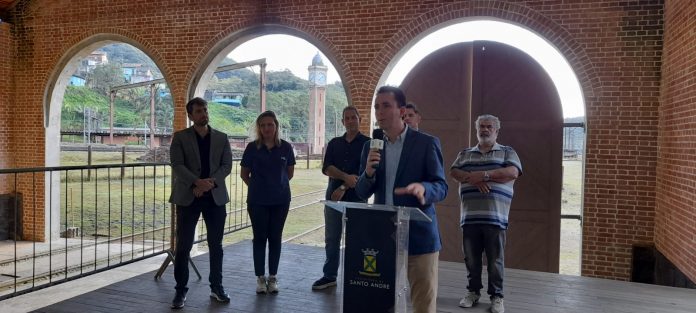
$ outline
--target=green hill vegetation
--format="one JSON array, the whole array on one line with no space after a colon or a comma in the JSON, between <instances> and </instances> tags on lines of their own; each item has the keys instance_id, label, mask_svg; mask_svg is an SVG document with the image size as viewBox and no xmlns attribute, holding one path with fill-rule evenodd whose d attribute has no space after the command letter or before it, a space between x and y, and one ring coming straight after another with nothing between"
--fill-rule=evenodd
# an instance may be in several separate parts
<instances>
[{"instance_id":1,"label":"green hill vegetation","mask_svg":"<svg viewBox=\"0 0 696 313\"><path fill-rule=\"evenodd\" d=\"M83 86L68 86L64 98L61 114L61 130L83 130L85 118L91 116L86 112L86 108L92 111L93 126L92 130L96 130L100 126L107 129L109 120L109 97L87 87ZM139 128L145 127L147 120L149 123L149 95L145 93L144 87L142 90L134 90L129 93L135 95L140 94L138 99L116 98L114 102L114 127ZM166 117L161 114L167 112L165 108L161 110L156 110L157 114L158 127L164 127L167 123L163 121ZM161 107L166 105L165 100L160 97L156 97L156 103ZM168 125L171 129L171 117ZM171 109L171 100L168 105Z\"/></svg>"},{"instance_id":2,"label":"green hill vegetation","mask_svg":"<svg viewBox=\"0 0 696 313\"><path fill-rule=\"evenodd\" d=\"M109 127L109 97L108 92L111 87L123 84L122 71L116 62L99 66L88 75L86 86L69 86L66 91L63 104L61 126L63 130L82 130L88 118L92 116L93 129ZM253 137L253 125L256 117L260 112L259 75L249 68L215 74L209 83L207 89L213 91L238 92L244 95L241 107L236 107L210 102L209 109L211 126L232 135ZM284 139L294 142L307 142L309 91L309 82L286 71L267 71L266 109L275 111L281 124L281 134ZM115 101L115 115L114 126L128 128L147 128L150 120L150 91L146 86L131 89L118 91ZM327 140L342 133L343 129L340 121L342 108L348 105L343 86L338 82L326 86L326 134ZM173 118L171 95L168 89L161 87L155 94L156 116L156 128L171 131ZM111 48L109 58L121 60L125 63L142 63L155 66L150 61L143 60L141 55L133 56L129 48ZM86 113L86 107L96 113ZM235 62L225 59L225 64Z\"/></svg>"}]
</instances>

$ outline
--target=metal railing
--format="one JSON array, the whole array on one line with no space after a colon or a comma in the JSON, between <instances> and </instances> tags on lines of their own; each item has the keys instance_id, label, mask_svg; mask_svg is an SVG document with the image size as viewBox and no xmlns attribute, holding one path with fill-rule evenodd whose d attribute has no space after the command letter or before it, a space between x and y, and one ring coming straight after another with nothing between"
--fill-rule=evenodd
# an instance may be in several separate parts
<instances>
[{"instance_id":1,"label":"metal railing","mask_svg":"<svg viewBox=\"0 0 696 313\"><path fill-rule=\"evenodd\" d=\"M0 169L0 198L4 193L7 201L0 201L0 214L4 207L11 219L0 216L0 301L5 299L100 272L165 253L170 255L175 236L173 225L175 221L174 206L167 202L171 191L172 172L169 163L138 163L134 164L121 164L12 169ZM246 187L239 175L239 159L235 158L231 172L226 181L231 200L227 205L227 220L225 224L225 235L249 228L251 223L246 210ZM294 195L291 211L317 203L325 189ZM205 223L199 222L195 243L206 242ZM6 238L2 238L3 224L6 229Z\"/></svg>"},{"instance_id":2,"label":"metal railing","mask_svg":"<svg viewBox=\"0 0 696 313\"><path fill-rule=\"evenodd\" d=\"M130 164L12 169L0 169L0 179L5 192L12 199L0 207L10 218L0 225L6 231L0 230L0 252L0 300L99 272L163 253L170 246L171 206L167 201L171 183L171 171L168 163L151 163L147 164Z\"/></svg>"}]
</instances>

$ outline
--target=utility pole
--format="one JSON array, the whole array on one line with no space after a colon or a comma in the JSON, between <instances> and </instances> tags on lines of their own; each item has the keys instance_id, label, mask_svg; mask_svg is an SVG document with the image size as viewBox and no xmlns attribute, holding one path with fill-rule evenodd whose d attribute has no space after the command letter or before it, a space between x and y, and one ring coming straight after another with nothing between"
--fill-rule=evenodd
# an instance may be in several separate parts
<instances>
[{"instance_id":1,"label":"utility pole","mask_svg":"<svg viewBox=\"0 0 696 313\"><path fill-rule=\"evenodd\" d=\"M156 85L151 83L150 88L150 137L151 135L150 142L150 150L154 149L155 137L155 97Z\"/></svg>"}]
</instances>

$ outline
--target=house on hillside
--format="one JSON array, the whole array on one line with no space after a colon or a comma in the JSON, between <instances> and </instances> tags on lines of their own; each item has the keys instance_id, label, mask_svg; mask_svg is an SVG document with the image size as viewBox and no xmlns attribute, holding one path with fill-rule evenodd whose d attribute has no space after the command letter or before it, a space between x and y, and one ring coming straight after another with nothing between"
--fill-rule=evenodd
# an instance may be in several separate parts
<instances>
[{"instance_id":1,"label":"house on hillside","mask_svg":"<svg viewBox=\"0 0 696 313\"><path fill-rule=\"evenodd\" d=\"M82 60L78 69L78 72L85 73L90 72L100 65L109 63L107 52L99 50L95 50L87 56Z\"/></svg>"},{"instance_id":2,"label":"house on hillside","mask_svg":"<svg viewBox=\"0 0 696 313\"><path fill-rule=\"evenodd\" d=\"M136 83L153 80L153 75L149 67L143 65L139 63L123 63L122 67L124 78L127 83Z\"/></svg>"},{"instance_id":3,"label":"house on hillside","mask_svg":"<svg viewBox=\"0 0 696 313\"><path fill-rule=\"evenodd\" d=\"M206 100L213 102L224 104L236 107L240 107L242 105L242 101L244 97L244 93L240 92L219 91L215 90L209 90L205 92L205 96Z\"/></svg>"},{"instance_id":4,"label":"house on hillside","mask_svg":"<svg viewBox=\"0 0 696 313\"><path fill-rule=\"evenodd\" d=\"M70 85L73 86L85 86L86 82L86 80L85 78L78 75L79 74L75 74L71 76L70 81Z\"/></svg>"}]
</instances>

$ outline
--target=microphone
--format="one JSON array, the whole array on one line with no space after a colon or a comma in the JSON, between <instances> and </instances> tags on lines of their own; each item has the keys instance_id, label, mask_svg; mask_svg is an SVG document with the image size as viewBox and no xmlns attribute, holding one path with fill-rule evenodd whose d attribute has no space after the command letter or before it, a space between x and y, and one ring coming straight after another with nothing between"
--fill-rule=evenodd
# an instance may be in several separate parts
<instances>
[{"instance_id":1,"label":"microphone","mask_svg":"<svg viewBox=\"0 0 696 313\"><path fill-rule=\"evenodd\" d=\"M384 134L383 130L379 128L374 128L372 132L372 138L374 139L378 139L382 140L384 135Z\"/></svg>"},{"instance_id":2,"label":"microphone","mask_svg":"<svg viewBox=\"0 0 696 313\"><path fill-rule=\"evenodd\" d=\"M374 128L372 134L372 138L373 138L370 142L370 149L372 150L376 150L380 151L382 150L384 145L383 136L384 134L382 129L376 128ZM374 164L371 166L375 169L379 168L379 164Z\"/></svg>"}]
</instances>

